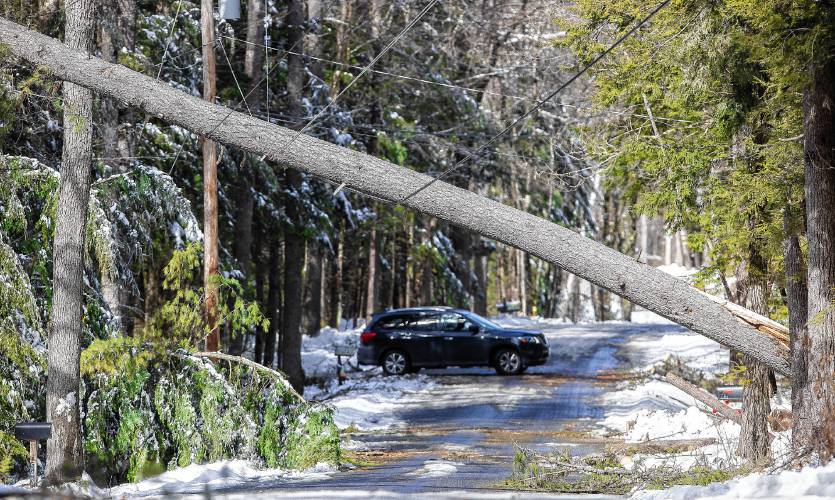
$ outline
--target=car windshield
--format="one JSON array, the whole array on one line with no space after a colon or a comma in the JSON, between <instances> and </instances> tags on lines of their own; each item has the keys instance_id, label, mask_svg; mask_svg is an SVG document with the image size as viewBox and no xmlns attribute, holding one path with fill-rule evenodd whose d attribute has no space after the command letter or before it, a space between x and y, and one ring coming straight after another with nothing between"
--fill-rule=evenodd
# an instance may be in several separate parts
<instances>
[{"instance_id":1,"label":"car windshield","mask_svg":"<svg viewBox=\"0 0 835 500\"><path fill-rule=\"evenodd\" d=\"M485 328L498 329L504 328L493 322L474 313L470 312L465 312L461 314L463 314L466 318L479 325Z\"/></svg>"}]
</instances>

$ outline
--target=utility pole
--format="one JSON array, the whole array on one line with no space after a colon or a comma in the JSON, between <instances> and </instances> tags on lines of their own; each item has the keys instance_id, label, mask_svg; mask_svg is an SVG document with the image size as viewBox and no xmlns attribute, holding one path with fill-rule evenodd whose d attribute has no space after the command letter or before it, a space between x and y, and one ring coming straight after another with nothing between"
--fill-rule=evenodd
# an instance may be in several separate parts
<instances>
[{"instance_id":1,"label":"utility pole","mask_svg":"<svg viewBox=\"0 0 835 500\"><path fill-rule=\"evenodd\" d=\"M204 317L206 324L211 326L211 330L206 338L206 351L219 351L219 329L217 325L217 314L218 292L216 280L218 273L218 214L217 191L217 146L215 142L204 137L202 146L203 162L204 218ZM205 100L213 103L216 95L216 65L214 48L215 40L213 12L213 0L201 0L201 23L203 70L203 96Z\"/></svg>"}]
</instances>

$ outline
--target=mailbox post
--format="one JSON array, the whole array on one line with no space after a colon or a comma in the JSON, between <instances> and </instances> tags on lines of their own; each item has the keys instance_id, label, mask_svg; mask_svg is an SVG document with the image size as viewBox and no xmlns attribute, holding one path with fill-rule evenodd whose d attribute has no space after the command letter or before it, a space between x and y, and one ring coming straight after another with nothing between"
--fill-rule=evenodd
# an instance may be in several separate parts
<instances>
[{"instance_id":1,"label":"mailbox post","mask_svg":"<svg viewBox=\"0 0 835 500\"><path fill-rule=\"evenodd\" d=\"M338 385L342 385L344 380L347 378L343 368L342 358L343 356L349 358L353 355L356 350L354 346L348 345L335 345L335 354L337 357L337 371Z\"/></svg>"},{"instance_id":2,"label":"mailbox post","mask_svg":"<svg viewBox=\"0 0 835 500\"><path fill-rule=\"evenodd\" d=\"M32 465L31 485L36 487L37 481L38 441L44 441L51 438L51 423L47 422L23 422L15 425L15 438L21 441L27 441L29 445L30 458Z\"/></svg>"}]
</instances>

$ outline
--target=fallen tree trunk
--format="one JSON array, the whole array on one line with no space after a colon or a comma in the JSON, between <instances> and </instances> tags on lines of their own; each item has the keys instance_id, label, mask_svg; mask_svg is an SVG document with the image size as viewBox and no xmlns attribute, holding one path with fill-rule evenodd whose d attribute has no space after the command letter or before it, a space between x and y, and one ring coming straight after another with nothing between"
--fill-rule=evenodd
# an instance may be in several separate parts
<instances>
[{"instance_id":1,"label":"fallen tree trunk","mask_svg":"<svg viewBox=\"0 0 835 500\"><path fill-rule=\"evenodd\" d=\"M303 170L332 182L391 203L398 203L430 181L430 177L371 156L303 135L294 140L296 132L202 100L128 69L70 49L56 40L25 28L5 19L0 19L0 43L7 45L13 55L49 69L58 78L84 86L203 136L265 157L287 167ZM788 351L780 342L739 321L727 310L682 281L554 223L443 182L437 182L401 204L528 252L660 315L726 346L754 357L784 375L790 375Z\"/></svg>"},{"instance_id":2,"label":"fallen tree trunk","mask_svg":"<svg viewBox=\"0 0 835 500\"><path fill-rule=\"evenodd\" d=\"M668 373L665 377L667 382L683 391L709 407L717 413L734 422L741 425L742 421L742 416L739 411L725 404L713 395L690 383L673 373Z\"/></svg>"}]
</instances>

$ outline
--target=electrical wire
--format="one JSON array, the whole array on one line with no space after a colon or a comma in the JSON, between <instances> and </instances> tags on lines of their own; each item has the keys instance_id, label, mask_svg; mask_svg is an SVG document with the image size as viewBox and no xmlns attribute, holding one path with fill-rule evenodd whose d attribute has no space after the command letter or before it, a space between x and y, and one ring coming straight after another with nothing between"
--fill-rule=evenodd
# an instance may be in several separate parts
<instances>
[{"instance_id":1,"label":"electrical wire","mask_svg":"<svg viewBox=\"0 0 835 500\"><path fill-rule=\"evenodd\" d=\"M442 179L489 146L524 120L579 78L616 48L673 0L664 0L639 22L584 67L542 100L481 146L438 176L432 179L419 188L402 199L399 203L404 203L436 182Z\"/></svg>"},{"instance_id":2,"label":"electrical wire","mask_svg":"<svg viewBox=\"0 0 835 500\"><path fill-rule=\"evenodd\" d=\"M416 24L439 0L432 0L408 25L393 39L388 43L380 53L375 56L359 75L355 77L325 106L300 129L287 143L283 145L280 153L285 151L291 145L320 117L337 102L340 97L355 83L361 78ZM334 192L338 194L339 188ZM267 157L265 155L262 159Z\"/></svg>"}]
</instances>

